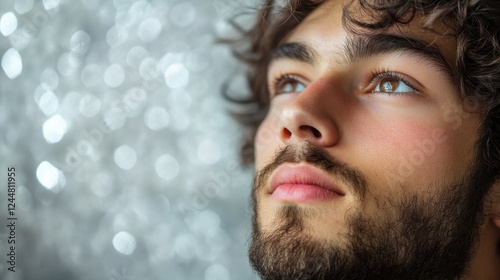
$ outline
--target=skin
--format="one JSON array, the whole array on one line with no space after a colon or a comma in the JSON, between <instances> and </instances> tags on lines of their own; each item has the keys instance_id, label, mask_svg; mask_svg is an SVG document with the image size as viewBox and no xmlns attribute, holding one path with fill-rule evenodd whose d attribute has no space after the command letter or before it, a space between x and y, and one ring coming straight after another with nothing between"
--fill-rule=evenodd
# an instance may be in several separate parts
<instances>
[{"instance_id":1,"label":"skin","mask_svg":"<svg viewBox=\"0 0 500 280\"><path fill-rule=\"evenodd\" d=\"M314 238L343 246L346 230L346 216L356 212L362 212L375 218L388 219L386 201L397 201L406 194L417 194L423 199L431 199L439 191L428 187L437 181L450 185L466 173L475 155L474 145L478 138L479 115L464 112L464 102L460 99L456 87L444 71L439 71L432 61L417 58L409 53L394 53L382 54L353 61L347 61L340 51L350 35L341 25L342 1L328 1L313 12L284 39L283 43L297 42L305 44L315 52L317 58L311 63L289 58L274 59L269 65L268 78L272 99L268 115L260 126L255 139L256 155L256 171L260 170L273 159L277 150L288 145L300 145L306 142L319 146L339 160L361 171L368 184L366 197L360 197L341 181L333 177L331 181L345 192L345 196L335 200L296 202L275 200L265 189L257 193L258 222L262 229L269 232L275 229L277 213L285 204L295 204L311 213L305 220L307 233ZM492 195L500 190L500 184L494 184L485 205L487 217L481 227L478 246L471 261L469 273L464 279L500 279L500 256L497 248L500 238L500 201ZM388 29L387 33L421 39L437 47L448 63L452 64L456 56L456 40L420 28L420 23L417 19L408 26ZM416 90L400 94L380 93L380 80L373 79L372 72L378 69L388 70L401 74ZM276 86L271 83L283 74L290 74L299 81L291 84L297 86L294 90L285 90L286 81ZM433 145L434 149L426 152L422 150L422 143ZM398 79L392 78L392 82L398 83Z\"/></svg>"}]
</instances>

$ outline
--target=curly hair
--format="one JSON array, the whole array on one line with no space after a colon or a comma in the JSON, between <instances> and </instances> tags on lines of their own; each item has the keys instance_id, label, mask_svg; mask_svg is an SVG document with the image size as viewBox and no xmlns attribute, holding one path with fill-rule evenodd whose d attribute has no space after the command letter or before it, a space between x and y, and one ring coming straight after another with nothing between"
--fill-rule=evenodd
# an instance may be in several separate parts
<instances>
[{"instance_id":1,"label":"curly hair","mask_svg":"<svg viewBox=\"0 0 500 280\"><path fill-rule=\"evenodd\" d=\"M487 173L495 179L499 179L500 167L500 18L500 2L495 0L353 0L343 7L343 26L351 32L361 32L366 35L386 31L389 27L408 24L418 16L423 18L424 28L431 30L438 24L444 24L449 31L442 36L453 36L457 41L456 53L457 57L451 66L455 75L454 79L462 99L479 110L482 120L481 133L476 146ZM243 157L247 160L254 156L252 142L258 125L267 111L270 100L267 85L267 69L272 51L277 47L286 35L298 25L314 10L322 4L324 0L266 0L258 12L257 20L251 29L244 32L243 40L247 43L247 49L235 51L235 55L249 66L247 81L252 94L248 102L258 105L259 110L250 114L239 114L239 120L253 120L248 123L251 137L243 148ZM370 21L361 21L355 15L369 15ZM358 4L356 10L351 10L354 1Z\"/></svg>"}]
</instances>

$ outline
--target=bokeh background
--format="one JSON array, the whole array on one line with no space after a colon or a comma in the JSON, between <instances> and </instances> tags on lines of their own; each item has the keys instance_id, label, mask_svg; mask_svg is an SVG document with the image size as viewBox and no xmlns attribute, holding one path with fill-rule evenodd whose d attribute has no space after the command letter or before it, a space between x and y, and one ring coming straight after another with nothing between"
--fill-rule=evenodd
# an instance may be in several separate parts
<instances>
[{"instance_id":1,"label":"bokeh background","mask_svg":"<svg viewBox=\"0 0 500 280\"><path fill-rule=\"evenodd\" d=\"M216 38L236 35L226 19L255 5L257 0L13 0L0 2L0 168L0 279L35 279L39 280L106 279L118 280L149 279L200 280L258 279L251 270L246 256L250 232L251 209L249 198L253 166L240 166L239 145L245 136L242 128L229 117L227 111L235 108L222 99L221 85L229 80L231 94L244 96L247 91L240 76L242 68L232 56L227 45L214 43ZM8 271L7 171L10 166L16 167L16 273Z\"/></svg>"}]
</instances>

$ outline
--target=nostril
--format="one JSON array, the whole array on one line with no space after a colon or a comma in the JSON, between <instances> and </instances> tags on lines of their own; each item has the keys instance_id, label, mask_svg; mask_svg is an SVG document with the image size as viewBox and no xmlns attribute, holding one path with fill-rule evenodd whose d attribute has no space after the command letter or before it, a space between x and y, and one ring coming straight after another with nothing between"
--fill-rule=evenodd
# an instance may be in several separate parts
<instances>
[{"instance_id":1,"label":"nostril","mask_svg":"<svg viewBox=\"0 0 500 280\"><path fill-rule=\"evenodd\" d=\"M281 133L283 138L288 139L290 138L292 134L291 131L286 128L284 129L283 129Z\"/></svg>"},{"instance_id":2,"label":"nostril","mask_svg":"<svg viewBox=\"0 0 500 280\"><path fill-rule=\"evenodd\" d=\"M322 136L320 131L315 128L311 126L305 125L301 126L300 125L300 129L304 131L310 130L312 133L316 138L320 138Z\"/></svg>"},{"instance_id":3,"label":"nostril","mask_svg":"<svg viewBox=\"0 0 500 280\"><path fill-rule=\"evenodd\" d=\"M313 127L311 127L311 131L312 129L313 134L316 138L320 138L321 136L321 132L315 128Z\"/></svg>"}]
</instances>

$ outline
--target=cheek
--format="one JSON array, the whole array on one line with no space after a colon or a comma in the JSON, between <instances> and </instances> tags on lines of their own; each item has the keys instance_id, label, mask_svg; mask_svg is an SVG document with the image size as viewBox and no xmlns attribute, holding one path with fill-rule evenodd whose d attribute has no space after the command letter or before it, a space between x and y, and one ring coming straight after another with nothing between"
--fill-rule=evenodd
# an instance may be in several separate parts
<instances>
[{"instance_id":1,"label":"cheek","mask_svg":"<svg viewBox=\"0 0 500 280\"><path fill-rule=\"evenodd\" d=\"M467 167L467 163L471 160L473 143L466 134L475 135L472 130L466 129L467 133L460 130L455 130L447 122L426 121L411 119L400 118L396 121L373 122L362 127L358 126L360 133L358 145L363 151L359 159L367 176L372 178L374 185L395 188L403 186L420 186L425 187L437 180L444 182L451 182L458 174L462 174Z\"/></svg>"},{"instance_id":2,"label":"cheek","mask_svg":"<svg viewBox=\"0 0 500 280\"><path fill-rule=\"evenodd\" d=\"M266 118L262 122L257 131L254 143L255 151L255 159L256 169L259 170L266 164L270 161L276 150L281 142L278 135L279 127L279 118L277 115L270 112Z\"/></svg>"}]
</instances>

